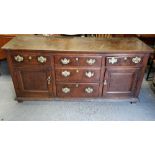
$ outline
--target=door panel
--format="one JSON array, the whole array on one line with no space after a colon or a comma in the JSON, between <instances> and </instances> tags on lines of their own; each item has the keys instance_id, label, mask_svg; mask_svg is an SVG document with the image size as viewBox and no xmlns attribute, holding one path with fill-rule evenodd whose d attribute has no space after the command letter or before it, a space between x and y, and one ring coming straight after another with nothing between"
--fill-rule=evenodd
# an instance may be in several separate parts
<instances>
[{"instance_id":1,"label":"door panel","mask_svg":"<svg viewBox=\"0 0 155 155\"><path fill-rule=\"evenodd\" d=\"M45 72L41 71L36 71L34 75L34 72L30 71L22 71L19 73L21 73L23 85L24 90L37 91L46 91L48 90L48 86L46 81L47 77L47 74Z\"/></svg>"},{"instance_id":2,"label":"door panel","mask_svg":"<svg viewBox=\"0 0 155 155\"><path fill-rule=\"evenodd\" d=\"M45 68L46 69L34 68L36 67L32 68L33 67L29 68L24 68L16 69L15 73L19 84L18 85L20 91L19 91L20 93L18 97L49 97L53 95L52 90L51 71L49 69Z\"/></svg>"},{"instance_id":3,"label":"door panel","mask_svg":"<svg viewBox=\"0 0 155 155\"><path fill-rule=\"evenodd\" d=\"M126 68L122 69L118 68L107 68L105 75L104 87L103 91L103 95L106 97L116 97L120 98L125 97L134 97L135 92L137 85L138 80L138 76L140 72L140 68Z\"/></svg>"}]
</instances>

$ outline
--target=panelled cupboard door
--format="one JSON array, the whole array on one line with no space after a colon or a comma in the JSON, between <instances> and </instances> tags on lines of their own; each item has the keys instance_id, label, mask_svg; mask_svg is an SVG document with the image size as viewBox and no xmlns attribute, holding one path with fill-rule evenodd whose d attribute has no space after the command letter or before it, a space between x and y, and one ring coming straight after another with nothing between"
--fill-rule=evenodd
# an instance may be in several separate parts
<instances>
[{"instance_id":1,"label":"panelled cupboard door","mask_svg":"<svg viewBox=\"0 0 155 155\"><path fill-rule=\"evenodd\" d=\"M17 83L17 97L28 97L37 98L41 96L42 97L46 97L44 98L51 97L53 95L52 88L52 71L50 69L44 68L32 67L30 68L21 68L15 69L14 73L13 73L16 78L17 81L19 81L15 83Z\"/></svg>"},{"instance_id":2,"label":"panelled cupboard door","mask_svg":"<svg viewBox=\"0 0 155 155\"><path fill-rule=\"evenodd\" d=\"M138 79L138 75L141 76L141 68L123 68L125 69L117 68L107 68L105 75L104 85L103 92L103 96L106 97L110 98L114 97L119 98L133 97L134 99L136 89L137 87Z\"/></svg>"}]
</instances>

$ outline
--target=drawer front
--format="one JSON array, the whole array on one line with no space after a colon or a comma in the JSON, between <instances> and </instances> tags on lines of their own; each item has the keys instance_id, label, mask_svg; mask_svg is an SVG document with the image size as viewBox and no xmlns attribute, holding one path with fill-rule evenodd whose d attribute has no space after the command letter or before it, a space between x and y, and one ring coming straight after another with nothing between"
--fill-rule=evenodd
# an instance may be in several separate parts
<instances>
[{"instance_id":1,"label":"drawer front","mask_svg":"<svg viewBox=\"0 0 155 155\"><path fill-rule=\"evenodd\" d=\"M80 82L78 81L87 82L99 82L100 78L100 69L56 69L56 81L71 82Z\"/></svg>"},{"instance_id":2,"label":"drawer front","mask_svg":"<svg viewBox=\"0 0 155 155\"><path fill-rule=\"evenodd\" d=\"M14 65L50 65L51 60L49 59L51 59L49 55L43 53L37 52L36 53L32 52L14 52L12 53L11 54L11 60Z\"/></svg>"},{"instance_id":3,"label":"drawer front","mask_svg":"<svg viewBox=\"0 0 155 155\"><path fill-rule=\"evenodd\" d=\"M133 56L114 56L106 57L106 65L109 66L141 66L143 63L143 57L142 55L138 56L140 55L136 56L137 55Z\"/></svg>"},{"instance_id":4,"label":"drawer front","mask_svg":"<svg viewBox=\"0 0 155 155\"><path fill-rule=\"evenodd\" d=\"M78 57L70 56L66 55L68 56L60 55L62 56L55 56L55 65L62 66L78 66L78 59L79 61Z\"/></svg>"},{"instance_id":5,"label":"drawer front","mask_svg":"<svg viewBox=\"0 0 155 155\"><path fill-rule=\"evenodd\" d=\"M79 56L80 55L75 56L71 56L65 55L67 56L62 55L64 56L55 56L55 64L58 66L91 66L100 67L101 65L102 56Z\"/></svg>"},{"instance_id":6,"label":"drawer front","mask_svg":"<svg viewBox=\"0 0 155 155\"><path fill-rule=\"evenodd\" d=\"M90 66L94 67L93 66L97 67L101 67L102 57L100 56L85 56L87 57L83 57L79 58L79 65L82 66L87 66L92 67Z\"/></svg>"},{"instance_id":7,"label":"drawer front","mask_svg":"<svg viewBox=\"0 0 155 155\"><path fill-rule=\"evenodd\" d=\"M81 84L76 83L72 84L57 84L57 96L60 97L98 97L99 95L99 84Z\"/></svg>"}]
</instances>

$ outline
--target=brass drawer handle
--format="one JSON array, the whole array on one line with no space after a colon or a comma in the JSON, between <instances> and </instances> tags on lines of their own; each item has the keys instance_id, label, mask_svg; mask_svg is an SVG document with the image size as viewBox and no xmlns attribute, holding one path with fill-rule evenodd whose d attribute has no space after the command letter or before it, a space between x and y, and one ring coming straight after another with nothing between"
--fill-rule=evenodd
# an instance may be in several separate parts
<instances>
[{"instance_id":1,"label":"brass drawer handle","mask_svg":"<svg viewBox=\"0 0 155 155\"><path fill-rule=\"evenodd\" d=\"M61 63L64 65L69 64L70 63L70 59L64 58L65 59L61 59Z\"/></svg>"},{"instance_id":2,"label":"brass drawer handle","mask_svg":"<svg viewBox=\"0 0 155 155\"><path fill-rule=\"evenodd\" d=\"M70 88L64 87L66 88L62 88L62 92L66 94L69 93L70 93Z\"/></svg>"},{"instance_id":3,"label":"brass drawer handle","mask_svg":"<svg viewBox=\"0 0 155 155\"><path fill-rule=\"evenodd\" d=\"M97 59L88 59L86 60L87 64L91 65L95 64L96 60Z\"/></svg>"},{"instance_id":4,"label":"brass drawer handle","mask_svg":"<svg viewBox=\"0 0 155 155\"><path fill-rule=\"evenodd\" d=\"M85 76L89 78L93 77L94 76L94 72L88 71L86 73L85 71Z\"/></svg>"},{"instance_id":5,"label":"brass drawer handle","mask_svg":"<svg viewBox=\"0 0 155 155\"><path fill-rule=\"evenodd\" d=\"M112 57L108 59L109 63L113 64L117 63L118 59L114 57Z\"/></svg>"},{"instance_id":6,"label":"brass drawer handle","mask_svg":"<svg viewBox=\"0 0 155 155\"><path fill-rule=\"evenodd\" d=\"M62 71L61 75L62 73L62 76L66 77L70 76L70 72L65 70L66 71Z\"/></svg>"},{"instance_id":7,"label":"brass drawer handle","mask_svg":"<svg viewBox=\"0 0 155 155\"><path fill-rule=\"evenodd\" d=\"M24 59L22 56L18 55L14 57L15 61L20 62L22 62Z\"/></svg>"},{"instance_id":8,"label":"brass drawer handle","mask_svg":"<svg viewBox=\"0 0 155 155\"><path fill-rule=\"evenodd\" d=\"M86 89L85 87L85 92L89 94L92 93L93 93L94 90L92 89L94 88L88 87Z\"/></svg>"},{"instance_id":9,"label":"brass drawer handle","mask_svg":"<svg viewBox=\"0 0 155 155\"><path fill-rule=\"evenodd\" d=\"M47 58L42 56L40 56L37 58L38 62L43 63L45 63L47 60Z\"/></svg>"},{"instance_id":10,"label":"brass drawer handle","mask_svg":"<svg viewBox=\"0 0 155 155\"><path fill-rule=\"evenodd\" d=\"M134 57L133 59L132 57L132 62L136 64L140 63L141 62L141 58L139 57Z\"/></svg>"}]
</instances>

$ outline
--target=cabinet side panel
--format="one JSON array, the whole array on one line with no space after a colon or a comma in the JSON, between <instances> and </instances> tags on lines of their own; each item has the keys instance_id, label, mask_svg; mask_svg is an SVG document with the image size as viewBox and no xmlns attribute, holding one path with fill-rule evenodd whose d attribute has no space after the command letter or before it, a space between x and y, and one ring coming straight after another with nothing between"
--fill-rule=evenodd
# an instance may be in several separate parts
<instances>
[{"instance_id":1,"label":"cabinet side panel","mask_svg":"<svg viewBox=\"0 0 155 155\"><path fill-rule=\"evenodd\" d=\"M17 97L20 96L20 92L19 87L17 75L14 69L11 59L10 51L5 50L4 52L5 52L7 57L7 61L9 69L12 79L12 80L16 94Z\"/></svg>"},{"instance_id":2,"label":"cabinet side panel","mask_svg":"<svg viewBox=\"0 0 155 155\"><path fill-rule=\"evenodd\" d=\"M146 68L149 56L149 54L145 54L143 62L143 67L141 69L141 74L139 74L138 80L139 78L137 85L136 94L135 92L135 97L138 97L139 95L142 84L144 76L144 75Z\"/></svg>"}]
</instances>

